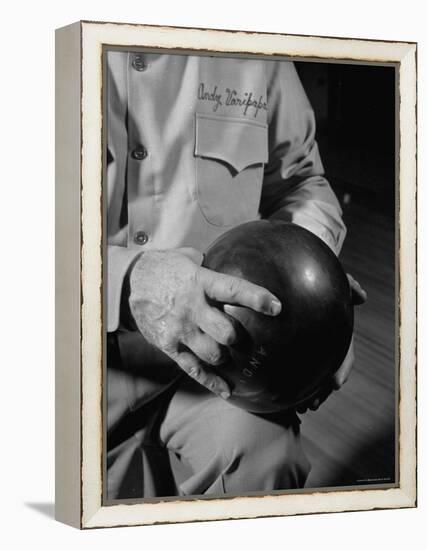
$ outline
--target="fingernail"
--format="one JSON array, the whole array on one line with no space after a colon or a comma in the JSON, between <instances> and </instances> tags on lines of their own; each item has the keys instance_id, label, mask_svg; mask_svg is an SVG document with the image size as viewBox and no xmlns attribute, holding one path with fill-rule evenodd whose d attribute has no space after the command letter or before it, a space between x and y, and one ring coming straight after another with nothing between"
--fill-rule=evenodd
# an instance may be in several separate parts
<instances>
[{"instance_id":1,"label":"fingernail","mask_svg":"<svg viewBox=\"0 0 427 550\"><path fill-rule=\"evenodd\" d=\"M227 400L230 398L230 393L226 391L222 391L224 392L220 392L219 394L222 399Z\"/></svg>"},{"instance_id":2,"label":"fingernail","mask_svg":"<svg viewBox=\"0 0 427 550\"><path fill-rule=\"evenodd\" d=\"M277 315L280 313L281 309L281 303L277 300L273 300L271 301L270 310L272 314L273 315Z\"/></svg>"}]
</instances>

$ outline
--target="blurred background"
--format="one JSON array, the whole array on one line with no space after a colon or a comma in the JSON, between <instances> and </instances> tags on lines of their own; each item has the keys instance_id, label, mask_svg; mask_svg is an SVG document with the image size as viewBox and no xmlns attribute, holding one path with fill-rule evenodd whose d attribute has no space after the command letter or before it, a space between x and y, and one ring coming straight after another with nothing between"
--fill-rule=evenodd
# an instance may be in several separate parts
<instances>
[{"instance_id":1,"label":"blurred background","mask_svg":"<svg viewBox=\"0 0 427 550\"><path fill-rule=\"evenodd\" d=\"M355 345L356 361L349 380L339 392L335 392L318 410L301 415L305 450L313 465L306 487L322 487L390 483L395 482L396 412L395 328L396 324L395 271L395 206L396 196L395 173L395 68L382 66L308 62L297 62L296 67L315 112L317 123L317 137L326 175L341 203L348 232L340 258L345 269L357 279L368 293L368 302L355 310Z\"/></svg>"}]
</instances>

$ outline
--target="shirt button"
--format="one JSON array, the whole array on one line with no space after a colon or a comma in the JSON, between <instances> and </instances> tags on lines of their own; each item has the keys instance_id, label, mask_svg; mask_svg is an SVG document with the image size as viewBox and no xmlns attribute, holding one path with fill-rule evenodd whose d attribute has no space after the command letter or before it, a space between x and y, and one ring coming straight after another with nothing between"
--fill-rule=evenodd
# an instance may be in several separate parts
<instances>
[{"instance_id":1,"label":"shirt button","mask_svg":"<svg viewBox=\"0 0 427 550\"><path fill-rule=\"evenodd\" d=\"M145 245L148 241L148 234L143 231L137 231L134 235L134 242L139 245Z\"/></svg>"},{"instance_id":2,"label":"shirt button","mask_svg":"<svg viewBox=\"0 0 427 550\"><path fill-rule=\"evenodd\" d=\"M138 55L140 56L135 56L132 61L132 67L137 71L141 72L146 70L147 66L142 56Z\"/></svg>"},{"instance_id":3,"label":"shirt button","mask_svg":"<svg viewBox=\"0 0 427 550\"><path fill-rule=\"evenodd\" d=\"M136 160L142 160L146 158L148 154L148 153L145 147L141 145L139 145L133 149L131 153L132 158Z\"/></svg>"}]
</instances>

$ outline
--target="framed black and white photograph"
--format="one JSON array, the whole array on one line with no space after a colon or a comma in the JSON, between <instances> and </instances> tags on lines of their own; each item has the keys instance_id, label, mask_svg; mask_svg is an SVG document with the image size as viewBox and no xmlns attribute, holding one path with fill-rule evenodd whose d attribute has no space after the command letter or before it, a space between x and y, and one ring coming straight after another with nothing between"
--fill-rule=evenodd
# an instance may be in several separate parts
<instances>
[{"instance_id":1,"label":"framed black and white photograph","mask_svg":"<svg viewBox=\"0 0 427 550\"><path fill-rule=\"evenodd\" d=\"M56 517L80 529L416 506L416 43L412 43L108 23L78 22L56 32L56 339Z\"/></svg>"}]
</instances>

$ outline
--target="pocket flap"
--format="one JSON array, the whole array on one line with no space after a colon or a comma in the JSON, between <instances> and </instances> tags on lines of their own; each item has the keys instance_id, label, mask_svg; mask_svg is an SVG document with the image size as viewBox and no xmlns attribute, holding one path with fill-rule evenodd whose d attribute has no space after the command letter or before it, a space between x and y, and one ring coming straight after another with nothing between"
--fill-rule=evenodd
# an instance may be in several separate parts
<instances>
[{"instance_id":1,"label":"pocket flap","mask_svg":"<svg viewBox=\"0 0 427 550\"><path fill-rule=\"evenodd\" d=\"M216 116L196 113L196 128L195 155L197 156L215 159L223 161L230 165L238 172L252 165L266 163L268 159L268 146L267 125L249 120L245 120L238 118Z\"/></svg>"}]
</instances>

